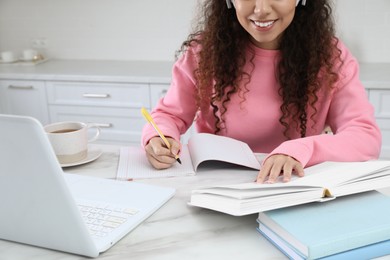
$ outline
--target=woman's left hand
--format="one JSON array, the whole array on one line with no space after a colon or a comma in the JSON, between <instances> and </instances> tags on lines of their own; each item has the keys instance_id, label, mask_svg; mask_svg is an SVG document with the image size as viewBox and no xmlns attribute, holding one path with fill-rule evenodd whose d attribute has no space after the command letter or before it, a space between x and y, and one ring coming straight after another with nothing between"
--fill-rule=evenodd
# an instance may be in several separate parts
<instances>
[{"instance_id":1,"label":"woman's left hand","mask_svg":"<svg viewBox=\"0 0 390 260\"><path fill-rule=\"evenodd\" d=\"M292 174L296 174L300 177L304 176L304 172L302 164L300 162L289 156L281 154L275 154L266 159L257 177L256 183L275 183L280 175L283 175L283 182L289 182Z\"/></svg>"}]
</instances>

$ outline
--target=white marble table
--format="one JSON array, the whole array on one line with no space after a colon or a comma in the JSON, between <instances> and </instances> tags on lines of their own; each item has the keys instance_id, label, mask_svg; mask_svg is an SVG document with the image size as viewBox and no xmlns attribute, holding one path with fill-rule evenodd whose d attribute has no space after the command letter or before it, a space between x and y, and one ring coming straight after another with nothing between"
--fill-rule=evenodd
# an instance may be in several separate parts
<instances>
[{"instance_id":1,"label":"white marble table","mask_svg":"<svg viewBox=\"0 0 390 260\"><path fill-rule=\"evenodd\" d=\"M158 185L174 187L178 190L174 197L154 214L105 253L100 255L98 259L119 259L146 260L150 259L169 260L236 259L288 259L275 248L263 237L257 233L256 214L243 217L235 217L212 211L187 206L191 190L196 187L217 183L234 183L254 180L256 173L250 171L238 173L231 169L219 169L212 172L198 172L197 176L168 178L143 181ZM84 257L69 254L0 240L0 260L12 260L27 259L32 260L59 259L63 260L84 259ZM118 163L119 147L114 146L98 145L104 151L103 155L94 162L81 166L66 169L67 173L81 174L109 178L115 178ZM390 194L389 188L385 193ZM381 258L390 259L390 256Z\"/></svg>"}]
</instances>

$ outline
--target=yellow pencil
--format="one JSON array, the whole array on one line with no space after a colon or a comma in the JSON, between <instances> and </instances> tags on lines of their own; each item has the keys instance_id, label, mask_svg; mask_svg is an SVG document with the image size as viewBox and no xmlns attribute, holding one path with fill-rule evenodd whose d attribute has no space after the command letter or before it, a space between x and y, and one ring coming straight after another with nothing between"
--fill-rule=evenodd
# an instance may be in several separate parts
<instances>
[{"instance_id":1,"label":"yellow pencil","mask_svg":"<svg viewBox=\"0 0 390 260\"><path fill-rule=\"evenodd\" d=\"M142 107L141 112L144 117L153 127L165 144L168 149L171 149L171 145L170 144L164 135L158 127L151 116L145 108L143 108ZM175 155L175 159L181 164L181 161L178 155Z\"/></svg>"}]
</instances>

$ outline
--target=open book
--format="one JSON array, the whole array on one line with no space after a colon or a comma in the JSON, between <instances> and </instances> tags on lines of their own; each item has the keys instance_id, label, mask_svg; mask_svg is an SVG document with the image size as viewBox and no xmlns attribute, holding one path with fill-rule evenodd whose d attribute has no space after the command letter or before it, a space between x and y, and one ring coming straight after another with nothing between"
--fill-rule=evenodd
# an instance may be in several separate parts
<instances>
[{"instance_id":1,"label":"open book","mask_svg":"<svg viewBox=\"0 0 390 260\"><path fill-rule=\"evenodd\" d=\"M295 176L290 182L284 183L280 182L272 184L242 183L241 184L207 187L201 189L193 190L189 204L195 206L206 208L237 216L245 215L312 202L322 202L333 199L337 197L388 187L390 186L390 161L386 161L376 160L377 161L357 162L325 162L305 169L305 176L300 178Z\"/></svg>"},{"instance_id":2,"label":"open book","mask_svg":"<svg viewBox=\"0 0 390 260\"><path fill-rule=\"evenodd\" d=\"M157 170L152 167L148 161L143 147L121 147L117 178L123 180L141 178L154 178L178 176L195 175L198 168L202 163L209 162L223 162L246 167L258 170L260 169L260 162L247 144L238 140L226 137L203 133L199 133L192 136L189 140L188 145L183 145L181 149L180 156L182 164L176 163L170 168L162 170Z\"/></svg>"}]
</instances>

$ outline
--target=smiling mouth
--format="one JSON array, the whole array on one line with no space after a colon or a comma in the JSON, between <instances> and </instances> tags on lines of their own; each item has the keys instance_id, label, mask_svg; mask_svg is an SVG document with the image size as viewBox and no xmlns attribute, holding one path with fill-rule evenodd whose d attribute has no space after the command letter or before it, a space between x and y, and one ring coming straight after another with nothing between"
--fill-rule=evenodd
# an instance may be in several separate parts
<instances>
[{"instance_id":1,"label":"smiling mouth","mask_svg":"<svg viewBox=\"0 0 390 260\"><path fill-rule=\"evenodd\" d=\"M257 27L264 28L268 28L272 26L276 21L277 20L272 20L274 21L263 21L265 22L257 21L253 21L253 22Z\"/></svg>"}]
</instances>

